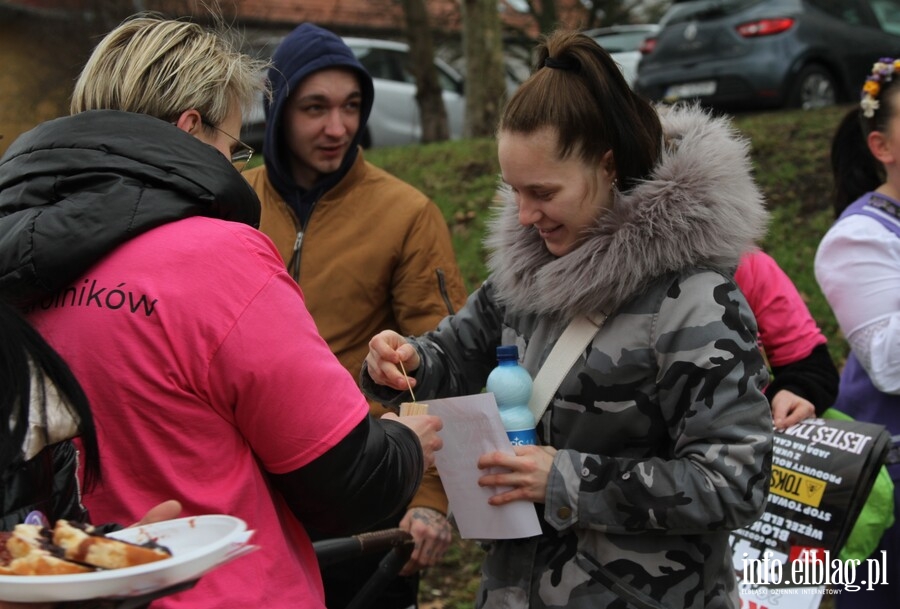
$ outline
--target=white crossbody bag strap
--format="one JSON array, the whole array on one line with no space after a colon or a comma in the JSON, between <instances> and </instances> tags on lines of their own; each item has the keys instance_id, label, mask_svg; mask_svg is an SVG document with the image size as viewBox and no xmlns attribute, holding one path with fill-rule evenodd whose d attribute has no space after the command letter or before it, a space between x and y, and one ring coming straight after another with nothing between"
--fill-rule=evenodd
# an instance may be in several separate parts
<instances>
[{"instance_id":1,"label":"white crossbody bag strap","mask_svg":"<svg viewBox=\"0 0 900 609\"><path fill-rule=\"evenodd\" d=\"M532 395L529 404L529 408L534 416L535 422L539 422L564 378L577 360L591 342L606 320L606 315L602 314L593 319L583 316L576 317L568 325L553 347L550 353L534 379Z\"/></svg>"}]
</instances>

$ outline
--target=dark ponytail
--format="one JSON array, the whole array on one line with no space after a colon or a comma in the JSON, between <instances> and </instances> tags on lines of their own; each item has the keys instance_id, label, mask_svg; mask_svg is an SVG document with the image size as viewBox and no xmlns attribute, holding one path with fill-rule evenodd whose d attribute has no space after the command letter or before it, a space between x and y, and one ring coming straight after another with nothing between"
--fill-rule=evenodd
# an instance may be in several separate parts
<instances>
[{"instance_id":1,"label":"dark ponytail","mask_svg":"<svg viewBox=\"0 0 900 609\"><path fill-rule=\"evenodd\" d=\"M831 145L831 165L834 184L833 203L835 217L840 216L849 205L866 193L874 190L884 182L885 178L883 168L870 152L867 142L867 133L864 129L864 120L859 109L854 108L844 116L835 133Z\"/></svg>"},{"instance_id":2,"label":"dark ponytail","mask_svg":"<svg viewBox=\"0 0 900 609\"><path fill-rule=\"evenodd\" d=\"M84 457L85 486L90 487L99 477L99 455L95 430L88 400L81 387L66 363L31 325L9 304L0 300L0 474L18 459L29 425L29 406L32 396L32 374L38 375L39 381L48 381L54 385L69 412L78 417ZM40 400L42 407L46 408L46 397L43 393L44 382L39 382L35 384L42 393ZM14 424L10 424L15 416Z\"/></svg>"},{"instance_id":3,"label":"dark ponytail","mask_svg":"<svg viewBox=\"0 0 900 609\"><path fill-rule=\"evenodd\" d=\"M900 80L900 60L883 56L875 62L861 89L861 97L859 106L851 110L844 116L833 137L831 147L831 161L834 184L834 209L836 218L852 203L866 193L876 189L887 180L882 162L874 158L868 146L868 135L873 132L886 133L895 114L896 98L900 89L897 85Z\"/></svg>"},{"instance_id":4,"label":"dark ponytail","mask_svg":"<svg viewBox=\"0 0 900 609\"><path fill-rule=\"evenodd\" d=\"M618 189L626 192L649 175L662 154L663 134L659 116L654 107L630 88L617 65L608 52L589 36L564 30L558 30L543 38L536 50L532 75L518 88L504 108L498 130L528 134L548 126L558 131L560 159L575 153L588 164L597 164L609 150L613 151Z\"/></svg>"}]
</instances>

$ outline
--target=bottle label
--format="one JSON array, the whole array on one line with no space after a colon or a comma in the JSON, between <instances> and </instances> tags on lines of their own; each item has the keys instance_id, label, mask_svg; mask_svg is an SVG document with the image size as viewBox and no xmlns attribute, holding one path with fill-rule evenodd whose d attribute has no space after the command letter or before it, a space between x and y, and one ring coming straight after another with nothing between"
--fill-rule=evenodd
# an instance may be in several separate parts
<instances>
[{"instance_id":1,"label":"bottle label","mask_svg":"<svg viewBox=\"0 0 900 609\"><path fill-rule=\"evenodd\" d=\"M513 446L532 445L537 445L536 429L531 428L532 429L512 430L507 430L507 435L510 441Z\"/></svg>"}]
</instances>

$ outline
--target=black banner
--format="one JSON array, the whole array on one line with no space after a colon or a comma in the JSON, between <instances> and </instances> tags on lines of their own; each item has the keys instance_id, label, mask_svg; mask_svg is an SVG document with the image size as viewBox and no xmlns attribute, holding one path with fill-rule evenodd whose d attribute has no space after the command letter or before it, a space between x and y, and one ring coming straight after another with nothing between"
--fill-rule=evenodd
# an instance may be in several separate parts
<instances>
[{"instance_id":1,"label":"black banner","mask_svg":"<svg viewBox=\"0 0 900 609\"><path fill-rule=\"evenodd\" d=\"M890 447L891 439L884 426L850 420L817 419L807 420L775 434L772 474L766 510L761 518L748 527L734 531L732 538L735 570L744 584L774 586L806 586L837 582L821 581L822 577L807 577L809 570L804 571L804 565L816 564L820 570L841 562L838 557L869 494Z\"/></svg>"}]
</instances>

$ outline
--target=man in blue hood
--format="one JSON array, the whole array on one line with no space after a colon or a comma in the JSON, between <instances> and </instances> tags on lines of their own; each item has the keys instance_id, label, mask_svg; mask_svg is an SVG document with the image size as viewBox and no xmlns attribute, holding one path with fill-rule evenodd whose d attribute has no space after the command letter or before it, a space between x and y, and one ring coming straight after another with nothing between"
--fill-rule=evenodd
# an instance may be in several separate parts
<instances>
[{"instance_id":1,"label":"man in blue hood","mask_svg":"<svg viewBox=\"0 0 900 609\"><path fill-rule=\"evenodd\" d=\"M266 135L263 151L266 162L266 172L272 185L304 222L316 201L342 180L355 162L374 99L374 91L371 77L347 45L333 33L311 24L302 24L284 39L275 51L269 77L273 95L265 104ZM339 132L340 125L334 124L326 126L327 133L316 141L313 135L295 138L287 132L297 121L285 120L285 110L294 106L299 100L295 93L304 81L313 76L327 86L335 77L344 79L349 87L346 98L335 100L341 103L341 120L348 127ZM322 98L313 98L305 103L319 104L300 110L308 113L326 111Z\"/></svg>"},{"instance_id":2,"label":"man in blue hood","mask_svg":"<svg viewBox=\"0 0 900 609\"><path fill-rule=\"evenodd\" d=\"M323 338L350 374L357 379L368 349L369 338L389 328L405 335L418 335L436 328L441 319L464 305L467 294L455 258L447 224L439 208L421 192L364 160L360 145L374 98L373 80L344 41L333 33L311 24L300 24L276 49L268 76L274 94L266 107L265 165L244 173L261 200L260 229L273 239L292 276L301 286L307 306ZM417 604L418 570L437 563L451 540L446 497L435 471L430 472L405 512L376 528L401 527L410 532L417 544L409 563L373 607L404 608ZM343 563L322 570L329 609L343 608L375 570L380 557L375 556L354 564ZM376 417L388 411L380 403L370 402L370 410Z\"/></svg>"}]
</instances>

